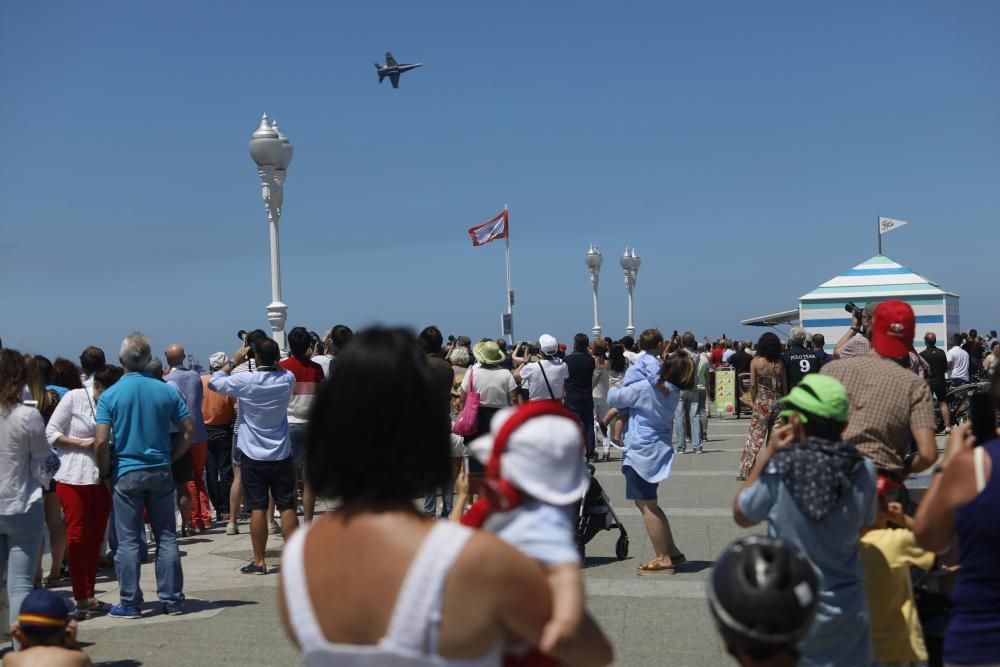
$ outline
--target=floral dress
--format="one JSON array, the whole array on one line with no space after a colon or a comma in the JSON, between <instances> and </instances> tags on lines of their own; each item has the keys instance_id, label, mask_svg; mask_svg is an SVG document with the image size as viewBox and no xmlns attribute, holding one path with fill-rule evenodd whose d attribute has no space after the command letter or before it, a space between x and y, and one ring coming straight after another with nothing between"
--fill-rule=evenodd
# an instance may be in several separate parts
<instances>
[{"instance_id":1,"label":"floral dress","mask_svg":"<svg viewBox=\"0 0 1000 667\"><path fill-rule=\"evenodd\" d=\"M768 377L757 377L757 390L747 440L741 458L737 480L745 480L753 468L760 450L764 445L777 420L779 412L777 402L783 393L783 369L779 362L772 364L775 375Z\"/></svg>"}]
</instances>

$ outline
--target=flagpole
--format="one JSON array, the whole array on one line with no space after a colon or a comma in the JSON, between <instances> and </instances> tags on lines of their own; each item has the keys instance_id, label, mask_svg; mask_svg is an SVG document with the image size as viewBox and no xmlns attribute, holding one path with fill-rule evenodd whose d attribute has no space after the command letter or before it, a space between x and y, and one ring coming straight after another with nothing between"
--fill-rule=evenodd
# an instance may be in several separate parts
<instances>
[{"instance_id":1,"label":"flagpole","mask_svg":"<svg viewBox=\"0 0 1000 667\"><path fill-rule=\"evenodd\" d=\"M881 256L883 255L882 242L882 236L880 224L879 216L877 216L876 221L876 225L878 244L878 255Z\"/></svg>"},{"instance_id":2,"label":"flagpole","mask_svg":"<svg viewBox=\"0 0 1000 667\"><path fill-rule=\"evenodd\" d=\"M513 347L515 341L512 315L513 297L511 273L510 250L510 228L508 207L505 202L504 211L506 228L505 243L505 253L506 275L507 294L506 298L507 304L506 311L511 321L510 334L511 340L510 342ZM506 335L503 331L501 335Z\"/></svg>"}]
</instances>

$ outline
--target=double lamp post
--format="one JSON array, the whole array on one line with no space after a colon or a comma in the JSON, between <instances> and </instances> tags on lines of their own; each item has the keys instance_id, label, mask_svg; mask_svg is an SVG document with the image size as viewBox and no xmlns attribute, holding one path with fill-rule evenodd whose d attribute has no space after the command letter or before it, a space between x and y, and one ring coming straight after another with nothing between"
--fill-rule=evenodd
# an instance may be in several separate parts
<instances>
[{"instance_id":1,"label":"double lamp post","mask_svg":"<svg viewBox=\"0 0 1000 667\"><path fill-rule=\"evenodd\" d=\"M641 264L641 260L634 248L626 248L620 259L620 264L623 269L627 294L627 317L626 334L634 337L635 331L633 320L633 299L637 278L637 274ZM603 257L595 245L591 244L584 258L590 277L593 294L593 309L594 325L592 329L593 337L597 338L601 337L601 328L599 320L599 299L598 295L599 275L603 261Z\"/></svg>"}]
</instances>

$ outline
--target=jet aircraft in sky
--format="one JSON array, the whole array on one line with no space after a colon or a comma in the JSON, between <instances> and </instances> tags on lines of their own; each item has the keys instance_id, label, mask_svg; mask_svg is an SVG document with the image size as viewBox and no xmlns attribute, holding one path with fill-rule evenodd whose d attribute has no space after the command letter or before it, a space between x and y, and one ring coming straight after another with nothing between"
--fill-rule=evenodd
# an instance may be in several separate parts
<instances>
[{"instance_id":1,"label":"jet aircraft in sky","mask_svg":"<svg viewBox=\"0 0 1000 667\"><path fill-rule=\"evenodd\" d=\"M385 77L389 77L393 88L398 88L400 75L403 73L422 66L420 63L414 64L398 64L390 52L386 52L385 57L385 66L375 63L379 79L379 84L383 81Z\"/></svg>"}]
</instances>

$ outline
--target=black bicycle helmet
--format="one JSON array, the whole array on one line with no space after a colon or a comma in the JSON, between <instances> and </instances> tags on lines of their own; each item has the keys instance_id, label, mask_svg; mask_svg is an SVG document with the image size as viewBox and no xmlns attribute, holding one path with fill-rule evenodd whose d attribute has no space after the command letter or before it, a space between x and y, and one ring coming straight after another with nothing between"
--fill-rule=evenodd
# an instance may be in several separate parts
<instances>
[{"instance_id":1,"label":"black bicycle helmet","mask_svg":"<svg viewBox=\"0 0 1000 667\"><path fill-rule=\"evenodd\" d=\"M818 602L818 578L812 564L798 549L781 541L760 536L753 536L736 541L728 546L717 561L708 583L708 597L711 610L724 640L736 644L748 642L767 645L796 645L805 635L811 626Z\"/></svg>"}]
</instances>

